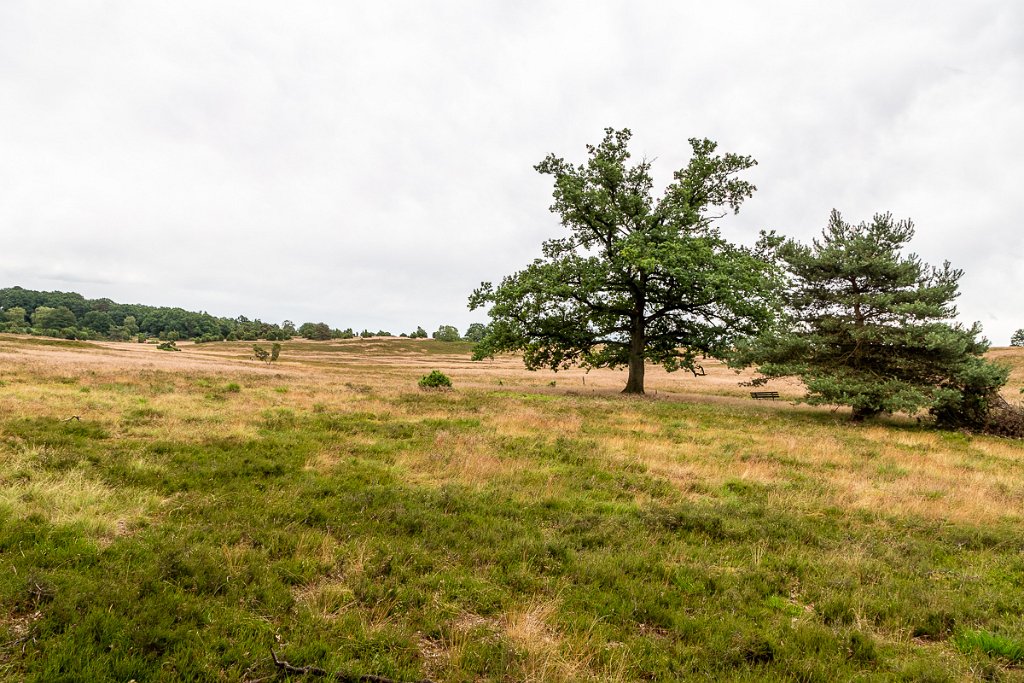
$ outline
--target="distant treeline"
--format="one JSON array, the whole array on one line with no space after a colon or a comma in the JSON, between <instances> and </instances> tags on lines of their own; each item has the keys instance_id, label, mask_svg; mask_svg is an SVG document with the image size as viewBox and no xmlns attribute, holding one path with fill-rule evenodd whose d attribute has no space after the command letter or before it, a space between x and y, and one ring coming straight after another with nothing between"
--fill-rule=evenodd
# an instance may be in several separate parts
<instances>
[{"instance_id":1,"label":"distant treeline","mask_svg":"<svg viewBox=\"0 0 1024 683\"><path fill-rule=\"evenodd\" d=\"M277 324L240 316L236 318L217 317L205 312L194 312L175 307L157 307L138 304L121 304L105 298L88 299L74 292L27 290L17 286L0 290L0 332L34 334L72 339L102 339L122 341L156 338L167 341L192 339L198 342L249 340L281 341L297 336L315 340L344 339L356 337L395 336L384 330L355 332L350 328L344 330L333 328L322 322L307 322L297 326L289 319ZM443 324L432 336L450 342L461 338L456 328ZM467 333L467 338L482 338L485 326L475 323ZM428 337L421 326L414 331L398 335L402 337Z\"/></svg>"}]
</instances>

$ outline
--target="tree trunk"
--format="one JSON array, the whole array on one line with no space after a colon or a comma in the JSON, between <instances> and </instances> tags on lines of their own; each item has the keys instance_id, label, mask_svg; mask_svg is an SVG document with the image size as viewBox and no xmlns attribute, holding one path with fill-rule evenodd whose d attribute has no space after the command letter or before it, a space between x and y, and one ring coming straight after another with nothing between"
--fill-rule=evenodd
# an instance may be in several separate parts
<instances>
[{"instance_id":1,"label":"tree trunk","mask_svg":"<svg viewBox=\"0 0 1024 683\"><path fill-rule=\"evenodd\" d=\"M873 418L879 415L881 412L880 410L866 407L858 407L853 407L851 418L853 422L862 422L869 418Z\"/></svg>"},{"instance_id":2,"label":"tree trunk","mask_svg":"<svg viewBox=\"0 0 1024 683\"><path fill-rule=\"evenodd\" d=\"M634 330L630 342L630 348L628 364L628 377L626 386L622 393L629 394L644 394L644 374L645 370L644 359L644 354L645 340L642 330Z\"/></svg>"}]
</instances>

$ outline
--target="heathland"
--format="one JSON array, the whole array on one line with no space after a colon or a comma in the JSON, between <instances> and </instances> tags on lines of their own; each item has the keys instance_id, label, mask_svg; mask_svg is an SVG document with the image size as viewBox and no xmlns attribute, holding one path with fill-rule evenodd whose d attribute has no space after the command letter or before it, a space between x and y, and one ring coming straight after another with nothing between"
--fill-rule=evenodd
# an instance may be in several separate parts
<instances>
[{"instance_id":1,"label":"heathland","mask_svg":"<svg viewBox=\"0 0 1024 683\"><path fill-rule=\"evenodd\" d=\"M931 429L925 419L893 418L854 425L846 412L794 405L800 386L773 381L782 401L752 401L738 374L707 361L705 377L648 369L646 398L620 396L623 372L526 372L516 357L471 363L468 344L415 340L285 341L277 364L253 361L251 343L179 344L178 354L146 344L68 341L0 334L0 677L9 680L268 680L277 674L270 650L296 666L314 665L333 673L442 681L825 680L1024 680L1024 442ZM1006 397L1018 401L1024 381L1024 349L995 349L988 356L1014 366ZM452 391L419 391L416 379L436 369L453 378Z\"/></svg>"}]
</instances>

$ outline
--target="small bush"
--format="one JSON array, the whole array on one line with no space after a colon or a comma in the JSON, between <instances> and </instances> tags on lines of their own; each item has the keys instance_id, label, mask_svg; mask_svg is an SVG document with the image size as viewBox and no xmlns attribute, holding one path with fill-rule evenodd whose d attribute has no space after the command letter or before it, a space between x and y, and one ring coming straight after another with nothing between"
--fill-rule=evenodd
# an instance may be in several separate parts
<instances>
[{"instance_id":1,"label":"small bush","mask_svg":"<svg viewBox=\"0 0 1024 683\"><path fill-rule=\"evenodd\" d=\"M446 389L452 387L452 383L449 377L440 371L435 370L419 379L418 384L421 389Z\"/></svg>"},{"instance_id":2,"label":"small bush","mask_svg":"<svg viewBox=\"0 0 1024 683\"><path fill-rule=\"evenodd\" d=\"M849 657L855 661L865 664L870 664L877 661L878 656L874 641L871 637L858 631L853 631L850 636L848 650Z\"/></svg>"},{"instance_id":3,"label":"small bush","mask_svg":"<svg viewBox=\"0 0 1024 683\"><path fill-rule=\"evenodd\" d=\"M157 348L158 350L171 351L181 351L176 345L175 341L171 340L172 341L167 341L158 345Z\"/></svg>"}]
</instances>

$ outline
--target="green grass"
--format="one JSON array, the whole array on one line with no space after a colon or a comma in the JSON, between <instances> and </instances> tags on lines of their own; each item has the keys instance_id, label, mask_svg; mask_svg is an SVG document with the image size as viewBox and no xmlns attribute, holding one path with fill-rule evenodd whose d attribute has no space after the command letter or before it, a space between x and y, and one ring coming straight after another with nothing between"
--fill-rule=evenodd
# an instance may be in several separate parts
<instances>
[{"instance_id":1,"label":"green grass","mask_svg":"<svg viewBox=\"0 0 1024 683\"><path fill-rule=\"evenodd\" d=\"M21 336L17 337L5 335L3 341L7 344L26 346L57 347L81 349L97 349L102 347L90 342L75 340L68 340L45 337L37 337Z\"/></svg>"},{"instance_id":2,"label":"green grass","mask_svg":"<svg viewBox=\"0 0 1024 683\"><path fill-rule=\"evenodd\" d=\"M501 680L1020 680L1024 658L1024 533L1018 519L987 519L982 523L841 506L822 491L822 481L847 467L879 486L899 486L912 468L881 454L871 434L815 411L765 412L761 408L474 390L416 392L414 369L406 391L320 393L312 386L259 377L134 375L132 380L84 379L89 398L80 400L77 384L46 383L52 402L87 400L110 407L72 422L34 413L36 384L21 375L22 394L6 396L0 416L0 488L66 480L93 483L97 492L73 516L58 518L27 500L0 498L0 678L35 681L245 680L271 676L270 647L295 665L313 664L335 672L456 681ZM972 437L942 439L909 424L882 428L913 458L942 447L985 468L997 463ZM684 486L620 444L666 443L672 462L721 466L722 477L694 477ZM841 444L849 465L761 448L767 434L786 433L807 444L827 433ZM528 418L579 425L578 429L533 429ZM771 467L777 478L756 479L742 473L752 466Z\"/></svg>"}]
</instances>

